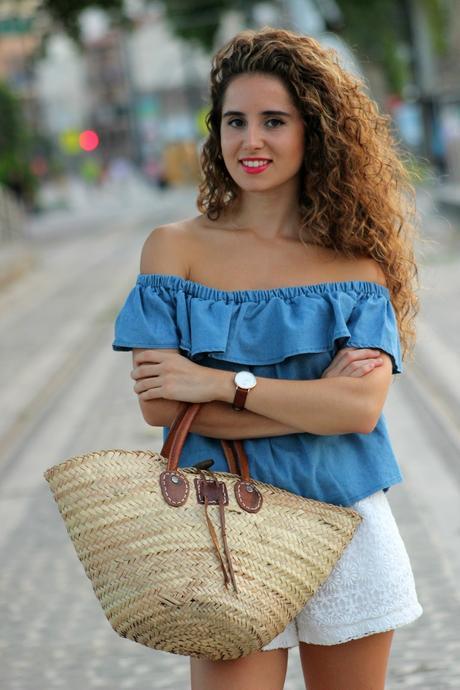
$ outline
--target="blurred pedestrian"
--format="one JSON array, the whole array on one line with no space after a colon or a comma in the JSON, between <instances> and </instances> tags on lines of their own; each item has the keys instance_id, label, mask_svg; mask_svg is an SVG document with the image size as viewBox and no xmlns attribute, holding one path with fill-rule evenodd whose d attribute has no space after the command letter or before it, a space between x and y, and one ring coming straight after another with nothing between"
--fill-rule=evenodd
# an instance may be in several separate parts
<instances>
[{"instance_id":1,"label":"blurred pedestrian","mask_svg":"<svg viewBox=\"0 0 460 690\"><path fill-rule=\"evenodd\" d=\"M404 360L413 348L416 309L413 207L413 189L391 133L388 120L365 92L364 84L342 68L334 50L323 48L315 39L286 30L267 28L240 32L218 51L213 59L210 78L211 108L207 118L209 133L202 150L202 180L197 201L199 215L157 227L144 242L137 281L116 320L114 350L133 350L133 385L146 423L168 428L184 401L203 403L183 447L180 464L187 467L204 458L213 458L215 471L228 471L219 438L243 439L252 477L307 497L357 509L364 519L328 579L284 631L261 650L239 659L220 661L191 657L191 690L282 690L285 679L289 648L298 645L308 690L383 690L394 630L421 616L410 561L385 493L402 478L382 412L393 375L402 373Z\"/></svg>"}]
</instances>

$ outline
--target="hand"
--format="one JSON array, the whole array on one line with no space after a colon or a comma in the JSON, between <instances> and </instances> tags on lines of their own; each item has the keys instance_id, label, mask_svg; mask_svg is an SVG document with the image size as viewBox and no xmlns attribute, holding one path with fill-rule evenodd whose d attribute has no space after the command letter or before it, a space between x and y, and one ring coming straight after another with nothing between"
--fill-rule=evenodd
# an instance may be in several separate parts
<instances>
[{"instance_id":1,"label":"hand","mask_svg":"<svg viewBox=\"0 0 460 690\"><path fill-rule=\"evenodd\" d=\"M160 349L147 349L135 353L133 361L134 365L130 375L135 381L134 390L142 400L165 399L187 402L208 402L215 399L217 375L225 373L195 363L179 353Z\"/></svg>"},{"instance_id":2,"label":"hand","mask_svg":"<svg viewBox=\"0 0 460 690\"><path fill-rule=\"evenodd\" d=\"M377 367L383 365L383 358L379 357L381 351L374 349L354 348L348 347L339 350L329 365L322 373L321 378L327 378L343 376L360 377L364 376Z\"/></svg>"}]
</instances>

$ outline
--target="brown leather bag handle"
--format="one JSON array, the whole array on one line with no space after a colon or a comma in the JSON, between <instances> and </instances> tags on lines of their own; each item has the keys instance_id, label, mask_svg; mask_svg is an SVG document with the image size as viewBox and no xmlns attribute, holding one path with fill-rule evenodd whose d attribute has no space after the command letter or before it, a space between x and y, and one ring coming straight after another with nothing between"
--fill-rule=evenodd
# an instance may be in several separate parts
<instances>
[{"instance_id":1,"label":"brown leather bag handle","mask_svg":"<svg viewBox=\"0 0 460 690\"><path fill-rule=\"evenodd\" d=\"M168 466L167 471L174 472L178 466L181 452L192 423L201 406L201 403L189 403L185 402L177 414L171 426L167 437L160 452L162 456L168 459ZM231 473L240 475L244 481L250 481L249 464L248 459L241 440L232 440L222 439L221 442L226 460Z\"/></svg>"},{"instance_id":2,"label":"brown leather bag handle","mask_svg":"<svg viewBox=\"0 0 460 690\"><path fill-rule=\"evenodd\" d=\"M168 458L171 450L172 443L177 432L177 428L189 406L189 403L185 402L180 404L181 406L169 430L167 438L164 442L161 452L161 456Z\"/></svg>"},{"instance_id":3,"label":"brown leather bag handle","mask_svg":"<svg viewBox=\"0 0 460 690\"><path fill-rule=\"evenodd\" d=\"M244 481L250 481L249 464L248 458L243 446L241 440L230 440L222 439L221 442L230 470L234 474L239 474Z\"/></svg>"},{"instance_id":4,"label":"brown leather bag handle","mask_svg":"<svg viewBox=\"0 0 460 690\"><path fill-rule=\"evenodd\" d=\"M192 423L199 410L201 407L201 403L189 403L173 432L173 436L168 457L168 471L174 472L177 469L181 452Z\"/></svg>"}]
</instances>

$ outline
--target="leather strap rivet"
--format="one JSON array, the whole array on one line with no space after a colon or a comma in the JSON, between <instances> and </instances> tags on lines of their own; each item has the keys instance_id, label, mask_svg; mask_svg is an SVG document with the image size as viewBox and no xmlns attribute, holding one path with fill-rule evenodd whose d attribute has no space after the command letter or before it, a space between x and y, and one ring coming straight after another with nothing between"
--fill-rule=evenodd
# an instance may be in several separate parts
<instances>
[{"instance_id":1,"label":"leather strap rivet","mask_svg":"<svg viewBox=\"0 0 460 690\"><path fill-rule=\"evenodd\" d=\"M175 484L179 484L180 482L180 478L176 475L171 475L171 481Z\"/></svg>"},{"instance_id":2,"label":"leather strap rivet","mask_svg":"<svg viewBox=\"0 0 460 690\"><path fill-rule=\"evenodd\" d=\"M249 492L253 492L254 491L254 487L250 484L247 484L246 486L246 490Z\"/></svg>"}]
</instances>

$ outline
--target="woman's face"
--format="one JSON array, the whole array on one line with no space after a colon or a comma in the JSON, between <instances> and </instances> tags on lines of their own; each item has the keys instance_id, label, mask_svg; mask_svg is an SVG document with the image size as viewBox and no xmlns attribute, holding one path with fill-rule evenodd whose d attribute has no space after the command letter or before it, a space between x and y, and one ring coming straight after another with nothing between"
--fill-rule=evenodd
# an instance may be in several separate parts
<instances>
[{"instance_id":1,"label":"woman's face","mask_svg":"<svg viewBox=\"0 0 460 690\"><path fill-rule=\"evenodd\" d=\"M297 176L304 157L304 123L287 90L281 80L272 75L257 73L239 75L233 78L228 86L224 97L221 122L221 145L223 158L229 174L240 188L250 191L262 191L277 187ZM252 163L247 159L256 159Z\"/></svg>"}]
</instances>

